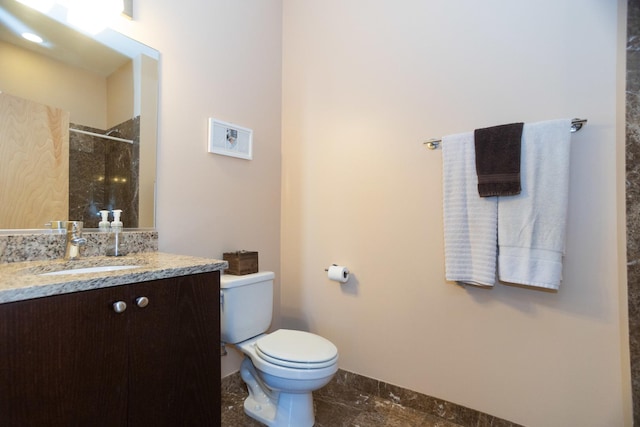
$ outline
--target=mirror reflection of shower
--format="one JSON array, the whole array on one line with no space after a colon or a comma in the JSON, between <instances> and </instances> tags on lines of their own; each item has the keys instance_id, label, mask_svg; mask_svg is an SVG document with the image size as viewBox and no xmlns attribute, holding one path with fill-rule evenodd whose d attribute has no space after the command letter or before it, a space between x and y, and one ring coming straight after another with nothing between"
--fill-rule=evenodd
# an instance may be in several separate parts
<instances>
[{"instance_id":1,"label":"mirror reflection of shower","mask_svg":"<svg viewBox=\"0 0 640 427\"><path fill-rule=\"evenodd\" d=\"M136 117L105 131L71 123L69 139L69 167L70 171L69 190L69 217L83 221L86 228L97 228L100 220L99 210L122 209L125 227L130 228L138 227L138 192L140 147L139 127L140 119Z\"/></svg>"}]
</instances>

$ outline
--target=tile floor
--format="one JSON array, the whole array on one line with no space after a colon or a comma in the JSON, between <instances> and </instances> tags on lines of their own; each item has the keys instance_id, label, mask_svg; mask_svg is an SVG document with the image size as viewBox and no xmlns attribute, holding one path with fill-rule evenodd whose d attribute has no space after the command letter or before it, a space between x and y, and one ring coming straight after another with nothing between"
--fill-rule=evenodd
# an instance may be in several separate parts
<instances>
[{"instance_id":1,"label":"tile floor","mask_svg":"<svg viewBox=\"0 0 640 427\"><path fill-rule=\"evenodd\" d=\"M316 418L315 427L374 427L379 426L402 427L459 427L463 426L484 427L514 427L518 425L476 411L363 377L340 369L332 382L324 388L314 393L314 402ZM246 387L237 373L223 379L222 389L222 427L260 427L263 425L244 414L243 402L247 394Z\"/></svg>"}]
</instances>

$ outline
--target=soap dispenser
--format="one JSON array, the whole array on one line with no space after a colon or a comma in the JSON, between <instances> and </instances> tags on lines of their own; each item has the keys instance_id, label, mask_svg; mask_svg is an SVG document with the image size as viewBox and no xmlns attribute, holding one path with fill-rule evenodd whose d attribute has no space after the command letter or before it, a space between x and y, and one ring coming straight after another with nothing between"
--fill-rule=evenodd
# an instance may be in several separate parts
<instances>
[{"instance_id":1,"label":"soap dispenser","mask_svg":"<svg viewBox=\"0 0 640 427\"><path fill-rule=\"evenodd\" d=\"M100 212L102 219L99 223L99 227L100 231L109 231L110 225L108 218L109 211L107 210L101 210Z\"/></svg>"},{"instance_id":2,"label":"soap dispenser","mask_svg":"<svg viewBox=\"0 0 640 427\"><path fill-rule=\"evenodd\" d=\"M114 219L111 223L111 228L118 228L122 229L123 225L123 224L120 219L121 214L123 210L117 209L115 209L112 211Z\"/></svg>"},{"instance_id":3,"label":"soap dispenser","mask_svg":"<svg viewBox=\"0 0 640 427\"><path fill-rule=\"evenodd\" d=\"M111 232L109 236L106 253L107 256L120 256L127 255L125 251L121 249L121 233L123 225L120 218L122 211L117 209L112 211L113 213L114 221L111 222Z\"/></svg>"}]
</instances>

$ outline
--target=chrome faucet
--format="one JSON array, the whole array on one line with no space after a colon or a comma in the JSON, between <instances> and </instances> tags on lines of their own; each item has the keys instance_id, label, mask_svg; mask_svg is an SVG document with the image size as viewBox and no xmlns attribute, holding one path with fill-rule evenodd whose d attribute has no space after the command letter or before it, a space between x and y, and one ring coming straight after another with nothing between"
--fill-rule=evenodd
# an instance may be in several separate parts
<instances>
[{"instance_id":1,"label":"chrome faucet","mask_svg":"<svg viewBox=\"0 0 640 427\"><path fill-rule=\"evenodd\" d=\"M65 251L64 260L76 260L80 258L80 247L85 245L87 241L82 235L83 221L68 221L66 227L66 247Z\"/></svg>"}]
</instances>

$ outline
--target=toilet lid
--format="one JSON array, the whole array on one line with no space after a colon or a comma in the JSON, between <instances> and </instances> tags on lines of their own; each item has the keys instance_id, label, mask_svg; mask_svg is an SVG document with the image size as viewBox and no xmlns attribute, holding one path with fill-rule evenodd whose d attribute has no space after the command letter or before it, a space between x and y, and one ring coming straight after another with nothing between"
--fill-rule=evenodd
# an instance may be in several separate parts
<instances>
[{"instance_id":1,"label":"toilet lid","mask_svg":"<svg viewBox=\"0 0 640 427\"><path fill-rule=\"evenodd\" d=\"M280 329L257 340L255 348L260 357L272 363L283 366L294 367L319 368L328 366L336 362L337 356L337 347L327 339L311 333L293 330Z\"/></svg>"}]
</instances>

